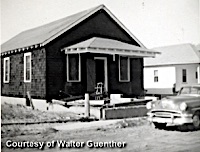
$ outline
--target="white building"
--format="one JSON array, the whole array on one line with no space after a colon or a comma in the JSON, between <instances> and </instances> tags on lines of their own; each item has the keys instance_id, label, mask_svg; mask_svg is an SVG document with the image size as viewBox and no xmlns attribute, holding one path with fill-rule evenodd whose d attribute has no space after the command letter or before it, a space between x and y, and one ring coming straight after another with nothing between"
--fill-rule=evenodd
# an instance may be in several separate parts
<instances>
[{"instance_id":1,"label":"white building","mask_svg":"<svg viewBox=\"0 0 200 152\"><path fill-rule=\"evenodd\" d=\"M196 49L193 45L189 44L179 44L181 45L176 45L157 48L153 49L162 53L154 58L148 58L144 59L144 87L147 91L147 94L163 95L165 96L166 95L173 94L173 87L175 83L175 91L179 90L181 86L200 83L200 51Z\"/></svg>"}]
</instances>

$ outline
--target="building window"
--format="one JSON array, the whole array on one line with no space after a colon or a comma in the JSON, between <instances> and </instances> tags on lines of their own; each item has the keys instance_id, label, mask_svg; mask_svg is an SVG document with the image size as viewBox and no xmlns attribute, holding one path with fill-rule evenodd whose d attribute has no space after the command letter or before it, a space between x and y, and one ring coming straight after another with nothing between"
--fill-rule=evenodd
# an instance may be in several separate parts
<instances>
[{"instance_id":1,"label":"building window","mask_svg":"<svg viewBox=\"0 0 200 152\"><path fill-rule=\"evenodd\" d=\"M183 69L182 72L182 82L187 82L187 73L186 69Z\"/></svg>"},{"instance_id":2,"label":"building window","mask_svg":"<svg viewBox=\"0 0 200 152\"><path fill-rule=\"evenodd\" d=\"M24 82L31 82L31 52L27 52L29 53L25 53L24 56Z\"/></svg>"},{"instance_id":3,"label":"building window","mask_svg":"<svg viewBox=\"0 0 200 152\"><path fill-rule=\"evenodd\" d=\"M70 82L80 82L81 80L81 67L80 62L81 64L80 59L80 54L68 54L67 57L67 81Z\"/></svg>"},{"instance_id":4,"label":"building window","mask_svg":"<svg viewBox=\"0 0 200 152\"><path fill-rule=\"evenodd\" d=\"M198 72L196 70L195 74L195 78L198 79Z\"/></svg>"},{"instance_id":5,"label":"building window","mask_svg":"<svg viewBox=\"0 0 200 152\"><path fill-rule=\"evenodd\" d=\"M3 78L4 83L9 83L10 73L10 59L11 58L7 57L5 58L4 59L4 80Z\"/></svg>"},{"instance_id":6,"label":"building window","mask_svg":"<svg viewBox=\"0 0 200 152\"><path fill-rule=\"evenodd\" d=\"M122 82L129 82L130 80L130 59L127 57L119 56L119 81Z\"/></svg>"},{"instance_id":7,"label":"building window","mask_svg":"<svg viewBox=\"0 0 200 152\"><path fill-rule=\"evenodd\" d=\"M154 70L154 82L158 82L158 70Z\"/></svg>"}]
</instances>

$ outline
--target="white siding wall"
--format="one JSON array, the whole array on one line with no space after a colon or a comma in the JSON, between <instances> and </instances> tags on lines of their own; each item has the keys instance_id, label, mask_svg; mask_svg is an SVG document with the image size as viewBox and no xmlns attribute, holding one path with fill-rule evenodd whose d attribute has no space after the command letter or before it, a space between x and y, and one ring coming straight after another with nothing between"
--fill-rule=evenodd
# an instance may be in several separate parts
<instances>
[{"instance_id":1,"label":"white siding wall","mask_svg":"<svg viewBox=\"0 0 200 152\"><path fill-rule=\"evenodd\" d=\"M145 89L152 88L172 88L174 83L175 83L176 78L175 73L175 67L145 67L144 70L144 87ZM154 70L158 70L158 82L154 82Z\"/></svg>"},{"instance_id":2,"label":"white siding wall","mask_svg":"<svg viewBox=\"0 0 200 152\"><path fill-rule=\"evenodd\" d=\"M199 75L199 71L198 70L199 64L188 64L184 65L176 65L176 78L177 90L181 89L179 88L185 85L197 84L200 78L199 76L198 78L197 80L196 76L196 72L198 72L198 76ZM186 69L187 75L187 82L182 82L182 69Z\"/></svg>"}]
</instances>

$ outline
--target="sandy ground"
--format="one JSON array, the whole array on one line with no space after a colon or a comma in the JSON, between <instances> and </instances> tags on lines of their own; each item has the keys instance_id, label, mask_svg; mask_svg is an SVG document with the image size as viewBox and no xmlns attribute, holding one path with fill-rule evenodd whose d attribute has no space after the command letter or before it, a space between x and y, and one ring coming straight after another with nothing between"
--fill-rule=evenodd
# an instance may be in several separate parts
<instances>
[{"instance_id":1,"label":"sandy ground","mask_svg":"<svg viewBox=\"0 0 200 152\"><path fill-rule=\"evenodd\" d=\"M165 151L170 152L200 152L200 130L195 131L190 129L186 130L181 130L176 127L168 127L164 130L159 130L149 125L145 117L140 118L132 118L128 119L84 122L53 123L26 125L5 125L1 126L1 152L19 152L42 151L46 152L67 151L77 152L78 151L82 152L87 151L103 151L108 152L112 151L121 152L145 152L143 151L152 152L161 152ZM73 118L80 117L72 113L55 113L28 109L22 105L2 104L1 117L2 122L36 121L45 119L48 120L56 119L54 120L65 119L67 117ZM16 144L20 144L23 143L22 148ZM32 148L32 143L35 148Z\"/></svg>"},{"instance_id":2,"label":"sandy ground","mask_svg":"<svg viewBox=\"0 0 200 152\"><path fill-rule=\"evenodd\" d=\"M108 152L113 151L122 152L120 151L127 152L125 151L136 152L144 151L151 152L160 152L164 151L173 152L186 152L184 151L199 152L200 150L200 130L196 131L192 130L188 130L182 131L174 127L169 127L164 130L159 130L154 128L146 122L146 118L133 118L131 119L111 121L103 121L100 123L95 122L90 125L86 124L84 126L89 126L82 129L80 122L75 123L59 124L46 124L22 126L20 127L24 134L18 133L7 135L2 137L2 152L23 151L25 152L30 151L42 151L46 152L53 151L74 151L72 152L81 151L79 152L88 151L104 151ZM6 143L10 140L11 141L30 141L44 142L43 150L36 148L17 148L15 149L6 147ZM115 145L111 148L106 146L102 148L90 148L93 142L98 143L100 147L103 141L103 143L109 142L121 144L122 148L120 148ZM59 146L59 142L66 142L61 149ZM75 146L81 146L81 142L83 143L82 148L78 148ZM72 125L77 126L81 126L73 129ZM71 129L61 129L62 128L67 128L71 125ZM48 147L48 144L53 147ZM125 146L123 148L123 141ZM92 125L92 124L96 123L96 125ZM56 127L60 129L56 130ZM53 141L53 145L48 143L52 143ZM10 128L7 126L8 130ZM8 146L10 146L10 142Z\"/></svg>"}]
</instances>

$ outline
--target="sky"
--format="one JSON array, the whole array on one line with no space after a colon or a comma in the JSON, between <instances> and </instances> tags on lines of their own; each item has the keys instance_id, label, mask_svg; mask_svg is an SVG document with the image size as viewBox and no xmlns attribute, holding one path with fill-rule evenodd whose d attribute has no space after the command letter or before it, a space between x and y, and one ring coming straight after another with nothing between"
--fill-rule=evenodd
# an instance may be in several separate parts
<instances>
[{"instance_id":1,"label":"sky","mask_svg":"<svg viewBox=\"0 0 200 152\"><path fill-rule=\"evenodd\" d=\"M130 30L132 34L136 36L147 48L151 48L170 45L185 43L200 44L200 0L1 0L1 36L0 45L21 32L65 17L84 10L103 4Z\"/></svg>"}]
</instances>

